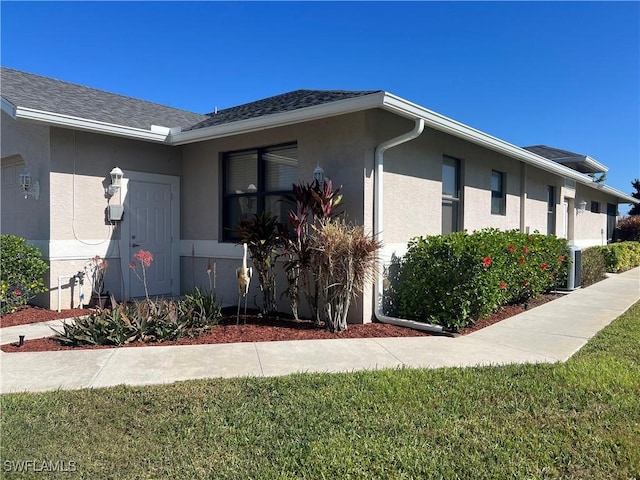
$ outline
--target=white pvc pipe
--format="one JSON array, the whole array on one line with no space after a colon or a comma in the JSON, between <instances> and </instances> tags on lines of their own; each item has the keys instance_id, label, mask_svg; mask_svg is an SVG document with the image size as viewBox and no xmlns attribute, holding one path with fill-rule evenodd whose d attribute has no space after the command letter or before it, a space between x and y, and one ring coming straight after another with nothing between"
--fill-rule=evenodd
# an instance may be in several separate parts
<instances>
[{"instance_id":1,"label":"white pvc pipe","mask_svg":"<svg viewBox=\"0 0 640 480\"><path fill-rule=\"evenodd\" d=\"M377 146L375 150L374 191L374 234L378 240L382 242L383 238L383 190L384 154L386 150L417 138L424 131L424 119L420 118L415 118L415 126L411 131L386 141ZM442 326L429 324L406 319L397 318L384 315L382 311L383 283L383 270L382 259L380 259L379 271L374 292L374 313L377 319L381 322L430 332L441 333L444 331Z\"/></svg>"}]
</instances>

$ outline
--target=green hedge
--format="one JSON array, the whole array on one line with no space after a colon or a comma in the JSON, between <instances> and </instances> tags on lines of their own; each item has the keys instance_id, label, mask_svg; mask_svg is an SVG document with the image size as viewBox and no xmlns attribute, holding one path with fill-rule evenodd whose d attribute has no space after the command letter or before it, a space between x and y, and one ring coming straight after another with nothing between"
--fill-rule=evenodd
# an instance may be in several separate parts
<instances>
[{"instance_id":1,"label":"green hedge","mask_svg":"<svg viewBox=\"0 0 640 480\"><path fill-rule=\"evenodd\" d=\"M395 302L401 317L441 325L450 330L462 328L495 311L505 304L526 302L530 299L566 281L568 252L567 240L535 234L530 235L512 231L505 232L494 229L487 229L474 233L458 232L443 236L418 237L409 242L409 250L400 264Z\"/></svg>"},{"instance_id":2,"label":"green hedge","mask_svg":"<svg viewBox=\"0 0 640 480\"><path fill-rule=\"evenodd\" d=\"M582 252L582 277L581 286L586 287L598 282L606 278L607 266L604 253L604 247L599 246L587 247Z\"/></svg>"},{"instance_id":3,"label":"green hedge","mask_svg":"<svg viewBox=\"0 0 640 480\"><path fill-rule=\"evenodd\" d=\"M627 242L614 243L603 247L604 255L606 263L607 272L616 273L628 270L640 265L640 242L629 241Z\"/></svg>"},{"instance_id":4,"label":"green hedge","mask_svg":"<svg viewBox=\"0 0 640 480\"><path fill-rule=\"evenodd\" d=\"M605 278L605 273L619 273L630 269L640 265L640 242L620 242L611 244L604 246L597 246L589 247L583 250L582 259L582 286L586 287Z\"/></svg>"}]
</instances>

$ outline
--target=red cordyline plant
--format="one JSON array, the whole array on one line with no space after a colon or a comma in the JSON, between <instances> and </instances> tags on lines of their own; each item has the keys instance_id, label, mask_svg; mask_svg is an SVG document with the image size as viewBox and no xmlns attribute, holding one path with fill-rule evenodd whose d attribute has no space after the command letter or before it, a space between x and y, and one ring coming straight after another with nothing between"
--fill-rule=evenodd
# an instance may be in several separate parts
<instances>
[{"instance_id":1,"label":"red cordyline plant","mask_svg":"<svg viewBox=\"0 0 640 480\"><path fill-rule=\"evenodd\" d=\"M302 290L309 305L315 323L319 325L321 311L319 307L320 287L317 281L319 265L314 256L310 244L310 234L313 227L317 227L321 221L336 217L339 213L337 209L342 199L341 186L334 190L332 182L328 181L321 187L316 179L313 183L302 182L293 185L293 195L286 199L292 207L288 216L288 225L293 229L293 235L288 235L287 226L283 225L282 243L281 248L288 261L285 264L288 286L287 290L293 314L297 318L300 290Z\"/></svg>"},{"instance_id":2,"label":"red cordyline plant","mask_svg":"<svg viewBox=\"0 0 640 480\"><path fill-rule=\"evenodd\" d=\"M137 265L135 261L130 262L129 267L135 274L142 283L145 291L145 297L148 303L150 300L148 290L146 276L146 269L150 266L153 261L153 256L151 252L141 249L134 255L134 259L139 263L141 267L141 271L142 275L138 274Z\"/></svg>"}]
</instances>

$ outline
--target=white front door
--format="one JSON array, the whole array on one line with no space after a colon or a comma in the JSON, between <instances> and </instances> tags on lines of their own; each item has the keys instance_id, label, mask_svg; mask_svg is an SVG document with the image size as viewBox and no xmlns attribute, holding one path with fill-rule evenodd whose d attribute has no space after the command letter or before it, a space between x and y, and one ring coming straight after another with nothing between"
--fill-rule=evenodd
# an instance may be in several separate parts
<instances>
[{"instance_id":1,"label":"white front door","mask_svg":"<svg viewBox=\"0 0 640 480\"><path fill-rule=\"evenodd\" d=\"M150 266L146 268L146 281L148 292L150 296L172 294L172 205L171 184L142 181L129 181L128 188L128 198L129 211L127 216L129 224L128 233L129 257L136 265L137 274L142 277L140 262L133 259L134 255L141 250L149 251L153 256L153 261ZM129 297L141 297L145 295L144 286L133 270L129 269Z\"/></svg>"}]
</instances>

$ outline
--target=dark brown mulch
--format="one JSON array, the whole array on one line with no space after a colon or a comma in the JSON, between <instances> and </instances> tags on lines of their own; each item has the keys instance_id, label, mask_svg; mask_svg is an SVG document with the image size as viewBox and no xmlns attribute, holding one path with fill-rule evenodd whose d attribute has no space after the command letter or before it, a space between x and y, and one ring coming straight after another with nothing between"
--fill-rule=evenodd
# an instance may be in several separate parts
<instances>
[{"instance_id":1,"label":"dark brown mulch","mask_svg":"<svg viewBox=\"0 0 640 480\"><path fill-rule=\"evenodd\" d=\"M347 332L331 333L307 320L296 320L284 317L265 319L260 318L253 312L248 312L245 323L236 326L236 316L231 314L232 309L225 309L222 323L207 333L193 338L183 338L179 340L153 343L132 343L123 347L185 345L301 340L326 339L405 337L428 336L429 333L383 323L353 324L348 327ZM51 337L41 339L27 340L22 347L18 347L18 342L2 345L0 349L5 352L23 352L115 348L111 346L88 346L72 347L63 345ZM65 310L61 313L30 307L21 312L7 316L8 322L12 325L70 317L87 314L91 311L86 309ZM518 305L505 307L495 314L480 320L470 327L461 330L460 334L465 335L525 311L525 306ZM557 298L562 295L546 295L530 303L529 309ZM12 315L20 314L21 322L13 323Z\"/></svg>"},{"instance_id":2,"label":"dark brown mulch","mask_svg":"<svg viewBox=\"0 0 640 480\"><path fill-rule=\"evenodd\" d=\"M43 308L28 305L11 314L4 315L0 317L0 328L26 324L43 322L52 320L72 318L79 316L86 315L92 312L92 309L67 309L60 312Z\"/></svg>"}]
</instances>

